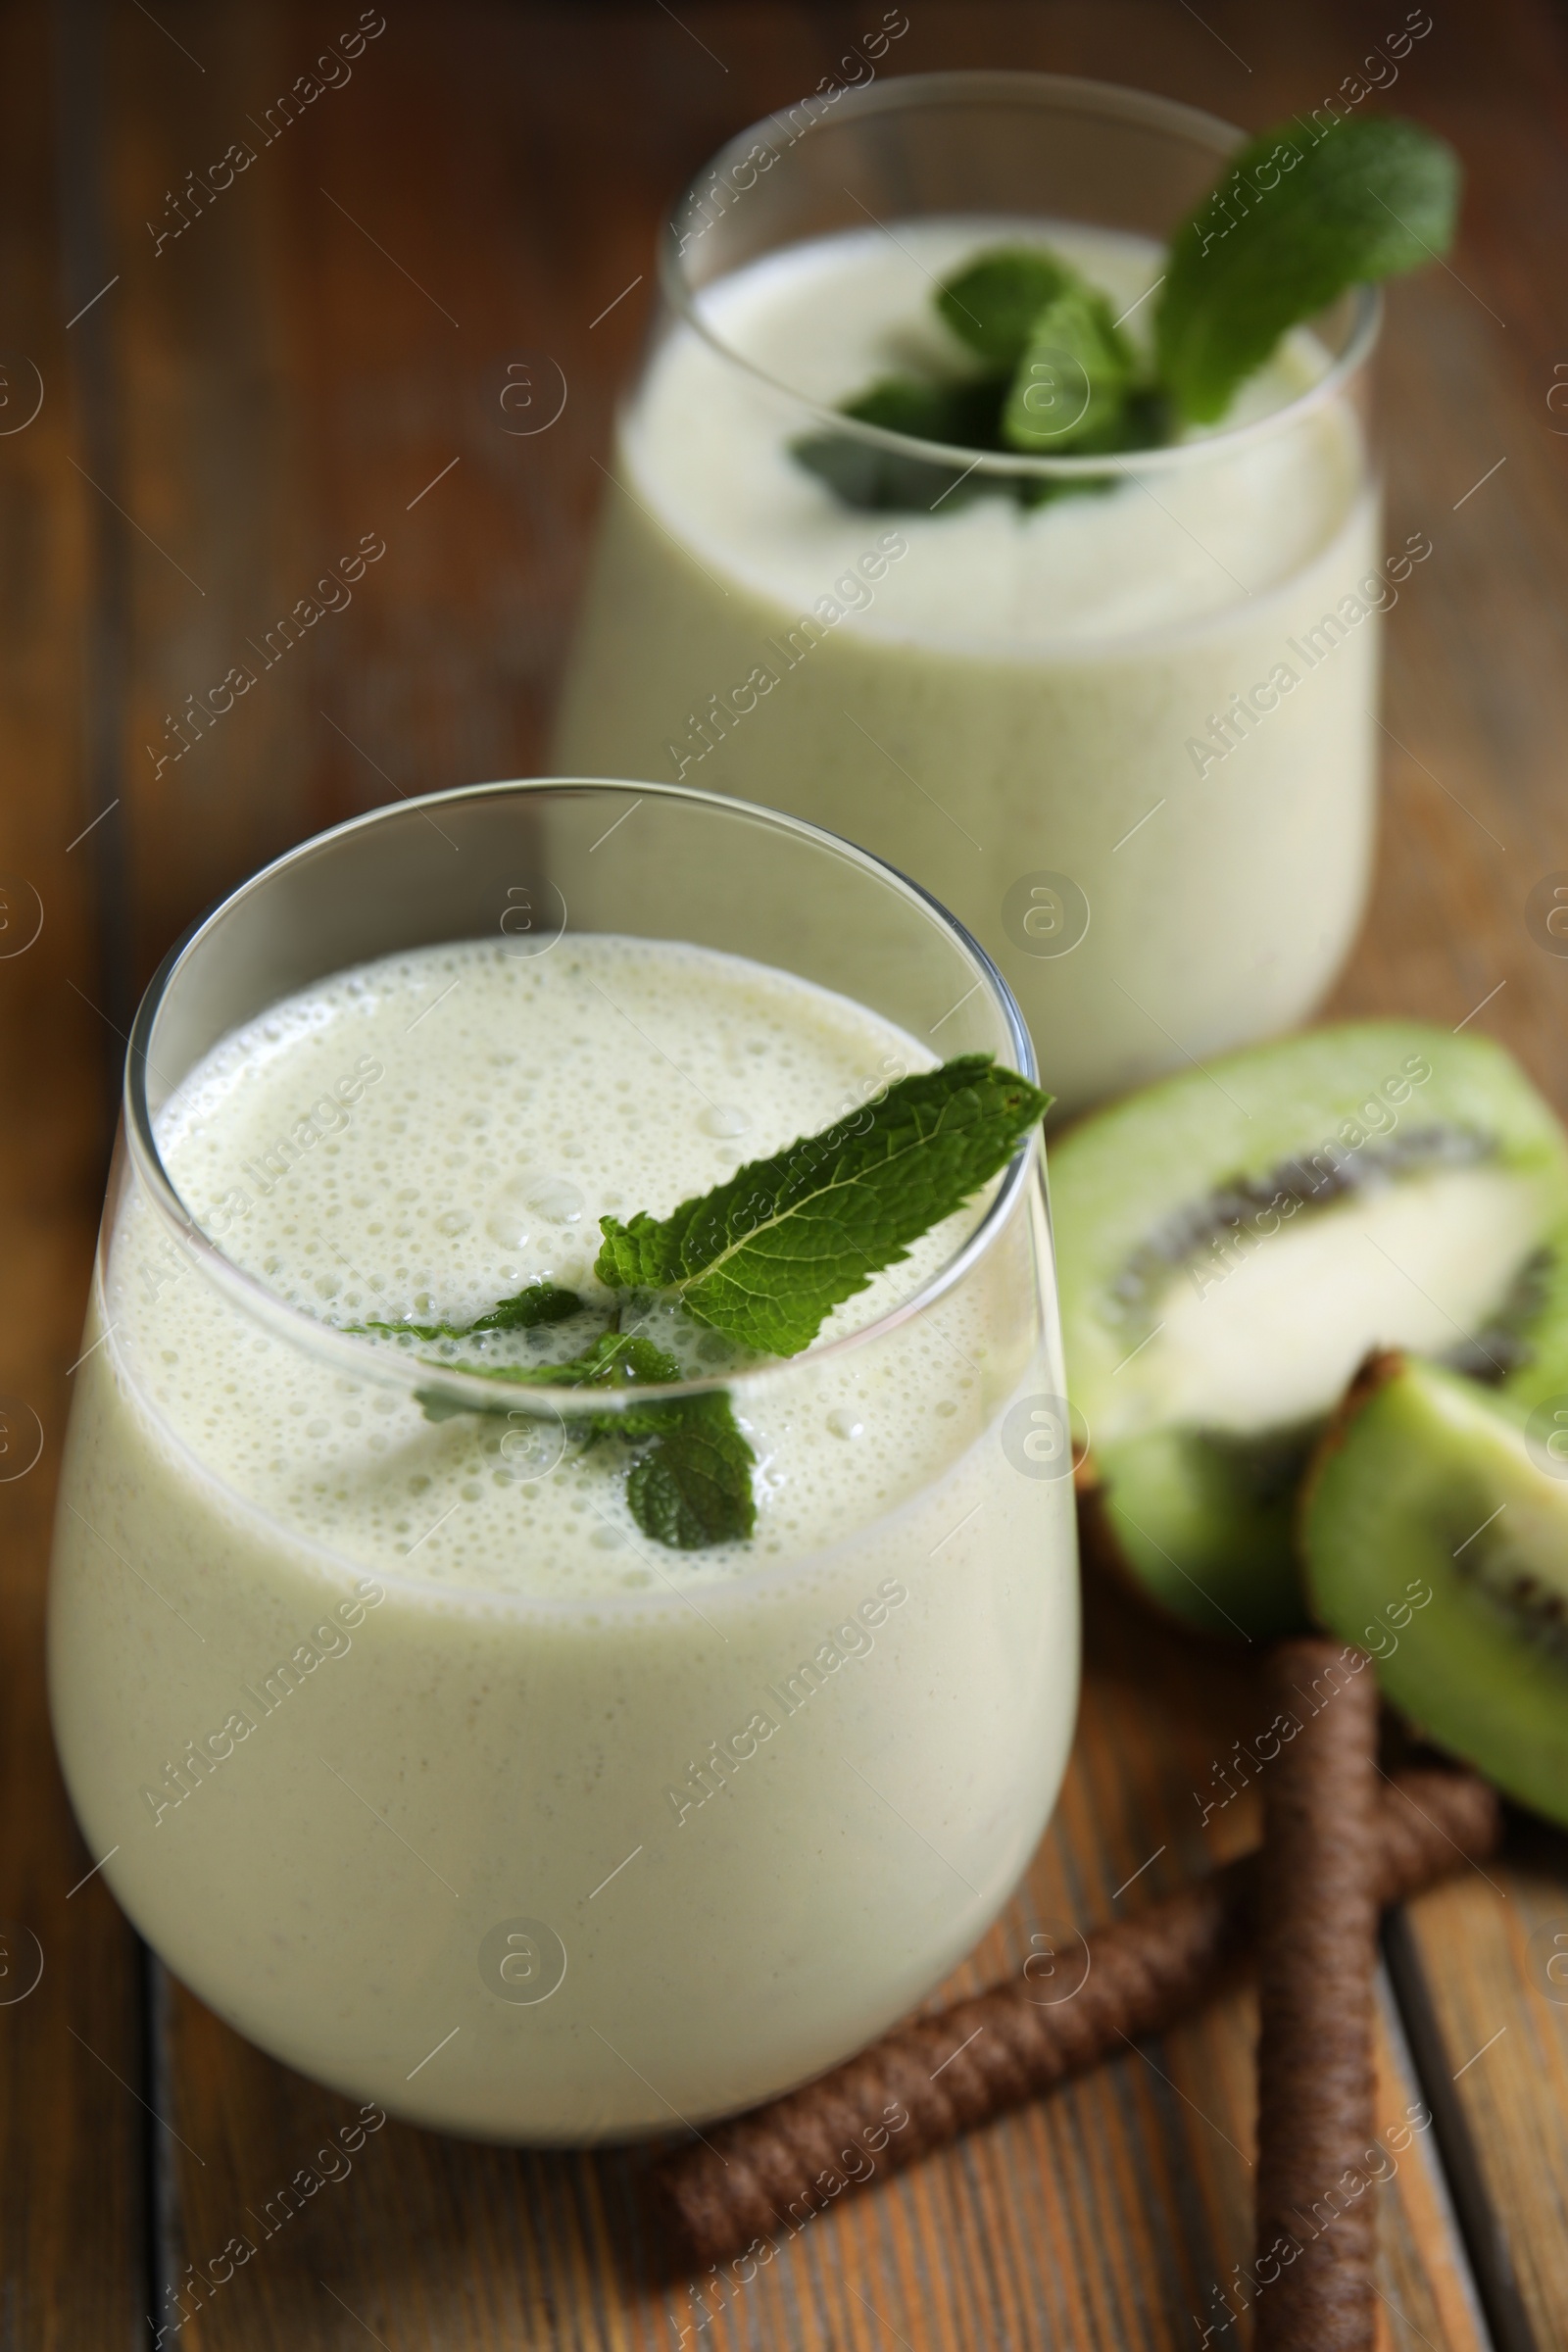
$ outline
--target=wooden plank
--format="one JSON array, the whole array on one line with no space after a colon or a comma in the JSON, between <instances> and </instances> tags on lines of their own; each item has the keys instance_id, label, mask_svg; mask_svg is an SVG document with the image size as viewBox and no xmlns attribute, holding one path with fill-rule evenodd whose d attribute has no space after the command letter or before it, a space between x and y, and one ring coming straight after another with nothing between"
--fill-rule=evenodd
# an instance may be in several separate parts
<instances>
[{"instance_id":1,"label":"wooden plank","mask_svg":"<svg viewBox=\"0 0 1568 2352\"><path fill-rule=\"evenodd\" d=\"M94 865L103 835L76 840L97 810L81 701L88 654L92 495L71 462L87 463L68 318L94 288L79 284L80 245L63 242L52 133L56 115L80 126L82 100L68 22L55 51L44 13L9 6L0 19L0 269L7 290L0 400L0 1212L7 1307L0 1329L0 1771L9 1801L0 1857L0 2341L40 2347L127 2346L142 2339L140 2237L145 2132L137 1963L133 1939L100 1881L77 1886L97 1858L83 1853L54 1762L45 1702L43 1644L45 1572L72 1365L77 1354L103 1165L104 1031Z\"/></svg>"},{"instance_id":2,"label":"wooden plank","mask_svg":"<svg viewBox=\"0 0 1568 2352\"><path fill-rule=\"evenodd\" d=\"M351 2341L336 2304L392 2346L436 2341L464 2352L498 2341L651 2348L686 2339L722 2345L872 2347L888 2328L922 2348L1102 2342L1165 2351L1197 2340L1191 2314L1216 2325L1250 2246L1253 2005L1244 1994L1088 2081L813 2224L762 2270L662 2284L638 2200L643 2152L575 2157L481 2149L388 2123L284 2226L275 2192L304 2166L321 2178L343 2166L318 2150L357 2110L263 2059L187 1994L174 1999L171 2059L176 2131L202 2163L181 2159L176 2271L218 2253L235 2233L255 2250L193 2322L192 2340L205 2347ZM1091 1922L1145 1901L1206 1860L1195 1790L1209 1791L1215 1760L1257 1726L1248 1665L1150 1622L1136 1603L1105 1593L1093 1610L1084 1720L1062 1804L1020 1896L940 1996L947 1999L1022 1968L1046 1923ZM1421 2137L1382 2195L1385 2225L1380 2292L1434 2346L1478 2346L1463 2272ZM1380 2039L1379 2127L1386 2135L1420 2096L1388 2032ZM1218 1821L1227 1848L1246 1841L1256 1824L1243 1800Z\"/></svg>"},{"instance_id":3,"label":"wooden plank","mask_svg":"<svg viewBox=\"0 0 1568 2352\"><path fill-rule=\"evenodd\" d=\"M1412 1908L1411 1923L1458 2095L1520 2300L1539 2343L1556 2341L1568 2296L1568 2037L1562 2009L1568 1997L1568 1909L1562 1840L1534 1826L1520 1831L1504 1868L1435 1890Z\"/></svg>"},{"instance_id":4,"label":"wooden plank","mask_svg":"<svg viewBox=\"0 0 1568 2352\"><path fill-rule=\"evenodd\" d=\"M105 20L103 73L116 97L106 159L108 267L119 279L107 304L126 513L129 619L122 764L132 916L125 960L137 991L177 932L209 902L313 826L310 790L316 731L306 719L303 670L313 658L310 645L269 668L265 638L324 568L309 525L295 383L275 320L290 255L276 159L252 120L303 66L275 55L282 31L270 10L148 15L118 10ZM258 156L225 193L214 168L243 139ZM213 708L226 679L232 707L215 716Z\"/></svg>"},{"instance_id":5,"label":"wooden plank","mask_svg":"<svg viewBox=\"0 0 1568 2352\"><path fill-rule=\"evenodd\" d=\"M278 6L213 15L181 2L112 22L115 337L129 515L134 620L125 759L139 971L205 900L290 838L397 792L537 767L618 381L635 363L653 228L669 194L728 131L813 84L860 29L860 8L461 9L390 21L343 86L269 138L267 109L352 12ZM1249 2252L1252 2018L1245 1997L820 2223L750 2283L662 2286L636 2198L641 2162L478 2149L387 2125L286 2229L247 2223L351 2111L260 2056L175 1988L164 2056L182 2155L168 2180L169 2281L249 2234L257 2252L188 2324L196 2346L358 2342L666 2344L796 2344L1110 2342L1174 2346ZM1342 1005L1469 1011L1501 977L1508 985L1480 1015L1563 1093L1553 993L1564 976L1524 940L1513 865L1550 844L1551 728L1532 704L1549 667L1560 465L1540 376L1549 238L1561 232L1561 195L1545 152L1568 86L1550 20L1520 0L1474 27L1444 23L1407 67L1397 101L1460 137L1477 169L1461 274L1511 322L1499 330L1464 287L1437 272L1396 294L1386 367L1396 529L1433 527L1435 558L1393 620L1389 835L1379 898ZM955 1987L1020 1966L1042 1919L1086 1921L1152 1892L1203 1857L1192 1793L1251 1716L1248 1671L1100 1596L1082 1733L1061 1810L1021 1896ZM1003 63L1137 80L1256 123L1332 89L1384 22L1360 5L1297 10L1264 36L1250 11L1206 6L1201 20L1140 0L1045 12L942 4L913 10L898 70ZM1466 2278L1424 2137L1382 2197L1390 2342L1475 2343ZM1518 1951L1470 1885L1416 1911L1459 2067L1479 2009L1525 1997ZM1514 2066L1517 2029L1460 2082L1502 2082L1498 2108L1476 2112L1500 2202L1545 2227L1555 2210L1515 2147L1551 2149L1551 2077ZM387 543L347 608L269 659L268 630L364 532ZM164 196L242 136L256 161L163 246ZM241 662L256 685L176 758L163 718ZM508 368L568 392L560 420L533 436L509 431ZM1384 2034L1379 2118L1415 2099L1396 2035ZM1568 2319L1568 2289L1544 2261L1537 2299L1548 2342ZM1529 198L1517 177L1519 86L1538 91ZM1508 466L1455 512L1507 434Z\"/></svg>"},{"instance_id":6,"label":"wooden plank","mask_svg":"<svg viewBox=\"0 0 1568 2352\"><path fill-rule=\"evenodd\" d=\"M1525 903L1540 876L1568 867L1560 750L1568 720L1568 642L1559 589L1568 520L1568 443L1546 402L1558 350L1546 272L1563 203L1560 145L1568 56L1557 21L1519 8L1489 24L1455 23L1425 63L1420 112L1466 155L1471 185L1453 276L1431 271L1394 291L1381 388L1390 459L1390 540L1425 529L1435 552L1391 621L1384 831L1376 902L1334 1008L1355 1013L1409 1009L1498 1036L1568 1115L1568 967L1528 925ZM1410 1907L1411 1934L1488 2206L1500 2230L1523 2314L1540 2346L1562 2340L1568 2322L1563 2202L1568 2175L1568 2010L1550 1997L1535 1931L1568 1919L1568 1846L1537 1830L1484 1876L1474 1872ZM1499 85L1540 90L1540 112L1501 103ZM1492 2315L1500 2343L1510 2321L1502 2308Z\"/></svg>"}]
</instances>

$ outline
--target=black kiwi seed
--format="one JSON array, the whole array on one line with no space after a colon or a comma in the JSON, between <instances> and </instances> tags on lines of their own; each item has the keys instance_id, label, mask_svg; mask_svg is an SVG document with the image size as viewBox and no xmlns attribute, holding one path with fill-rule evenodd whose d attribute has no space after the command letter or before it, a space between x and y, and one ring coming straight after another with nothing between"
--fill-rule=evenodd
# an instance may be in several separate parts
<instances>
[{"instance_id":1,"label":"black kiwi seed","mask_svg":"<svg viewBox=\"0 0 1568 2352\"><path fill-rule=\"evenodd\" d=\"M1568 1138L1517 1065L1490 1039L1408 1023L1357 1023L1311 1032L1210 1061L1080 1120L1050 1152L1069 1392L1091 1434L1080 1481L1093 1544L1172 1612L1207 1630L1266 1638L1305 1622L1295 1528L1297 1489L1311 1446L1368 1350L1411 1348L1501 1396L1568 1395ZM1401 1194L1407 1190L1421 1262L1400 1263ZM1283 1270L1250 1283L1240 1272L1263 1259Z\"/></svg>"},{"instance_id":2,"label":"black kiwi seed","mask_svg":"<svg viewBox=\"0 0 1568 2352\"><path fill-rule=\"evenodd\" d=\"M1300 1517L1302 1554L1313 1612L1332 1632L1376 1653L1381 1690L1432 1740L1474 1764L1507 1793L1561 1824L1568 1821L1568 1478L1538 1434L1543 1406L1552 1426L1568 1386L1554 1370L1559 1393L1531 1407L1508 1389L1487 1389L1429 1362L1393 1355L1376 1360L1354 1384L1308 1470Z\"/></svg>"}]
</instances>

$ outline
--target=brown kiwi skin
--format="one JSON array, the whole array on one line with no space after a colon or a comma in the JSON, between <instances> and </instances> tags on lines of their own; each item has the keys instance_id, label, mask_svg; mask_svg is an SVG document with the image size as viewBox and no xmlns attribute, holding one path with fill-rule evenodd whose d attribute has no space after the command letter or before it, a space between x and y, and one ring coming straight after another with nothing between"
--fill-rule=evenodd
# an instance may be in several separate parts
<instances>
[{"instance_id":1,"label":"brown kiwi skin","mask_svg":"<svg viewBox=\"0 0 1568 2352\"><path fill-rule=\"evenodd\" d=\"M1307 1514L1323 1472L1343 1446L1356 1418L1389 1384L1400 1376L1409 1361L1403 1350L1374 1348L1363 1360L1340 1401L1313 1453L1299 1487L1295 1515L1298 1559L1304 1562L1304 1529ZM1429 1740L1425 1725L1406 1707L1400 1707L1395 1720L1401 1725L1407 1738L1419 1745ZM1320 1617L1313 1611L1314 1622L1327 1632ZM1384 1720L1387 1725L1389 1701L1384 1702ZM1478 1772L1484 1768L1467 1758ZM1440 1750L1451 1758L1452 1749Z\"/></svg>"},{"instance_id":2,"label":"brown kiwi skin","mask_svg":"<svg viewBox=\"0 0 1568 2352\"><path fill-rule=\"evenodd\" d=\"M1362 1361L1315 1446L1298 1491L1294 1515L1300 1558L1299 1533L1323 1469L1340 1448L1356 1416L1404 1367L1406 1358L1401 1350L1372 1349ZM1072 1471L1081 1549L1085 1561L1109 1574L1121 1589L1149 1606L1152 1594L1120 1547L1105 1501L1106 1491L1091 1451L1087 1449ZM1230 1647L1225 1635L1206 1632L1183 1617L1176 1620L1183 1630Z\"/></svg>"},{"instance_id":3,"label":"brown kiwi skin","mask_svg":"<svg viewBox=\"0 0 1568 2352\"><path fill-rule=\"evenodd\" d=\"M1407 1359L1401 1350L1374 1348L1366 1355L1336 1407L1314 1449L1298 1489L1295 1513L1298 1558L1302 1556L1301 1535L1310 1503L1325 1467L1342 1446L1348 1430L1362 1409L1403 1370Z\"/></svg>"},{"instance_id":4,"label":"brown kiwi skin","mask_svg":"<svg viewBox=\"0 0 1568 2352\"><path fill-rule=\"evenodd\" d=\"M1151 1574L1124 1542L1116 1504L1125 1493L1116 1475L1106 1476L1098 1457L1089 1450L1075 1473L1080 1547L1085 1560L1171 1623L1206 1639L1256 1645L1307 1628L1311 1621L1295 1568L1295 1495L1309 1454L1302 1448L1290 1475L1290 1493L1272 1527L1256 1532L1253 1541L1265 1543L1272 1572L1265 1585L1250 1594L1185 1580L1198 1604L1165 1586L1157 1570ZM1233 1564L1250 1556L1246 1543L1233 1549ZM1156 1543L1154 1547L1174 1570L1177 1561Z\"/></svg>"},{"instance_id":5,"label":"brown kiwi skin","mask_svg":"<svg viewBox=\"0 0 1568 2352\"><path fill-rule=\"evenodd\" d=\"M1303 1532L1307 1513L1323 1472L1343 1446L1357 1416L1390 1382L1400 1376L1407 1359L1401 1350L1372 1349L1362 1361L1337 1406L1312 1454L1298 1490L1294 1517L1298 1562L1304 1561ZM1407 1735L1419 1743L1425 1740L1424 1728L1409 1715L1401 1716ZM1312 1610L1313 1622L1326 1631L1321 1618ZM1385 1723L1388 1719L1386 1701L1383 1711Z\"/></svg>"},{"instance_id":6,"label":"brown kiwi skin","mask_svg":"<svg viewBox=\"0 0 1568 2352\"><path fill-rule=\"evenodd\" d=\"M1091 1450L1087 1449L1075 1464L1072 1475L1081 1557L1098 1572L1104 1573L1126 1593L1148 1607L1152 1604L1149 1588L1132 1567L1117 1540L1105 1500L1106 1490ZM1202 1634L1203 1630L1162 1611L1168 1622L1179 1624L1187 1631Z\"/></svg>"},{"instance_id":7,"label":"brown kiwi skin","mask_svg":"<svg viewBox=\"0 0 1568 2352\"><path fill-rule=\"evenodd\" d=\"M1325 1396L1289 1481L1239 1457L1234 1511L1228 1498L1228 1448L1196 1447L1189 1479L1182 1445L1126 1454L1109 1443L1079 1479L1084 1556L1141 1590L1154 1608L1201 1632L1218 1631L1228 1611L1233 1632L1257 1641L1285 1631L1286 1600L1294 1580L1294 1624L1302 1629L1313 1615L1300 1580L1299 1483L1329 1431L1331 1398ZM1568 1390L1568 1164L1561 1126L1497 1047L1469 1033L1456 1040L1417 1022L1349 1022L1314 1030L1235 1055L1237 1069L1258 1082L1282 1150L1291 1140L1303 1093L1338 1101L1347 1072L1402 1068L1407 1047L1425 1057L1420 1128L1493 1138L1506 1163L1539 1172L1544 1200L1561 1200L1543 1223L1541 1251L1559 1267L1510 1337L1535 1362L1507 1358L1503 1387L1526 1404ZM1140 1096L1065 1119L1051 1137L1053 1200L1061 1263L1070 1387L1091 1421L1112 1358L1102 1363L1104 1289L1118 1272L1096 1201L1110 1151L1135 1136L1123 1127ZM1136 1130L1163 1144L1146 1154L1151 1174L1119 1203L1143 1202L1136 1220L1112 1217L1122 1257L1160 1238L1172 1189L1199 1196L1254 1190L1279 1171L1239 1178L1231 1166L1250 1168L1247 1139L1238 1127L1227 1152L1208 1149L1213 1123L1176 1115L1185 1078L1156 1081L1148 1097L1167 1096L1175 1125ZM1185 1586L1160 1561L1159 1550L1192 1568L1188 1545L1199 1564ZM1182 1160L1192 1145L1194 1182L1182 1187L1168 1156ZM1074 1313L1087 1320L1083 1367L1077 1366ZM1211 1438L1203 1428L1166 1433L1156 1414L1148 1434ZM1164 1518L1138 1509L1139 1491L1157 1496ZM1210 1622L1198 1591L1214 1600L1222 1618ZM1186 1545L1162 1534L1164 1525L1180 1527ZM1284 1068L1288 1054L1300 1060L1293 1075ZM1350 1411L1365 1403L1365 1394L1353 1391ZM1416 1132L1404 1112L1406 1144ZM1473 1374L1468 1361L1448 1368Z\"/></svg>"},{"instance_id":8,"label":"brown kiwi skin","mask_svg":"<svg viewBox=\"0 0 1568 2352\"><path fill-rule=\"evenodd\" d=\"M1091 1453L1086 1453L1073 1472L1080 1548L1083 1559L1098 1571L1107 1574L1122 1592L1135 1597L1147 1608L1154 1603L1146 1583L1138 1576L1119 1544L1105 1501L1106 1491ZM1180 1624L1185 1631L1202 1634L1204 1630L1161 1610L1167 1622ZM1204 1638L1223 1640L1221 1636L1208 1635Z\"/></svg>"},{"instance_id":9,"label":"brown kiwi skin","mask_svg":"<svg viewBox=\"0 0 1568 2352\"><path fill-rule=\"evenodd\" d=\"M1299 1487L1293 1515L1298 1561L1301 1555L1299 1531L1323 1468L1340 1448L1354 1419L1387 1384L1398 1376L1407 1360L1402 1350L1373 1348L1362 1361L1313 1449ZM1081 1552L1088 1563L1111 1576L1119 1587L1148 1606L1152 1599L1150 1589L1122 1551L1106 1502L1106 1492L1092 1451L1087 1449L1073 1471ZM1226 1634L1199 1626L1183 1615L1171 1619L1188 1632L1226 1647L1234 1646Z\"/></svg>"}]
</instances>

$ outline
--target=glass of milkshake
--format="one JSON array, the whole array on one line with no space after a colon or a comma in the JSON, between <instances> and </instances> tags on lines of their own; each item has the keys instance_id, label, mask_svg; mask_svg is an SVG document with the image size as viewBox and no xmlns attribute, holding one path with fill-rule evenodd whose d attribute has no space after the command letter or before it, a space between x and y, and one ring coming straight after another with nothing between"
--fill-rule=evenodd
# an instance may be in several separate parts
<instances>
[{"instance_id":1,"label":"glass of milkshake","mask_svg":"<svg viewBox=\"0 0 1568 2352\"><path fill-rule=\"evenodd\" d=\"M989 959L938 905L869 856L796 820L678 787L558 783L490 785L377 811L292 851L209 916L163 966L140 1011L73 1414L52 1581L49 1664L56 1738L83 1836L126 1913L177 1976L243 2034L304 2073L422 2123L504 2139L573 2142L675 2129L759 2100L843 2058L928 1992L1006 1902L1051 1814L1072 1732L1079 1662L1070 1461L1039 1133L997 1178L833 1312L804 1353L760 1358L693 1324L663 1388L508 1387L493 1371L568 1358L573 1323L442 1340L532 1285L592 1297L600 1217L657 1213L868 1104L903 1075L974 1052L1032 1075L1028 1034ZM752 1533L684 1549L653 1538L629 1508L619 1408L724 1397L751 1449Z\"/></svg>"},{"instance_id":2,"label":"glass of milkshake","mask_svg":"<svg viewBox=\"0 0 1568 2352\"><path fill-rule=\"evenodd\" d=\"M1364 288L1285 339L1218 424L1118 459L942 448L841 414L837 405L882 378L974 368L932 307L938 283L987 248L1047 244L1102 291L1133 345L1147 344L1165 239L1213 182L1241 134L1216 120L1145 94L1065 78L991 74L904 77L788 111L740 134L689 189L662 236L662 301L645 369L619 419L614 468L558 731L557 760L576 770L682 779L779 807L854 837L938 892L1000 962L1066 1109L1298 1021L1330 985L1363 910L1373 838L1379 618L1413 558L1380 568L1379 503L1366 416L1379 298ZM866 463L903 464L914 486L894 511L857 511L795 454L828 433Z\"/></svg>"}]
</instances>

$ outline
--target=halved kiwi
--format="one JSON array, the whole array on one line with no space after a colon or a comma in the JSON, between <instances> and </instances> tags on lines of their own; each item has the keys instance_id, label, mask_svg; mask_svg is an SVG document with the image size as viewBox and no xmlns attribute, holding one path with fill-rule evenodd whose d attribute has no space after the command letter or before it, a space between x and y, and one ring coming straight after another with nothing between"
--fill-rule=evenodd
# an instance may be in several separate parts
<instances>
[{"instance_id":1,"label":"halved kiwi","mask_svg":"<svg viewBox=\"0 0 1568 2352\"><path fill-rule=\"evenodd\" d=\"M1308 1473L1301 1517L1302 1549L1313 1611L1331 1631L1377 1655L1380 1689L1428 1737L1472 1763L1508 1794L1562 1823L1568 1823L1568 1396L1530 1410L1507 1394L1494 1395L1436 1366L1390 1354L1372 1358L1351 1388Z\"/></svg>"},{"instance_id":2,"label":"halved kiwi","mask_svg":"<svg viewBox=\"0 0 1568 2352\"><path fill-rule=\"evenodd\" d=\"M1090 1433L1081 1478L1090 1539L1172 1612L1208 1630L1264 1638L1305 1622L1292 1525L1299 1479L1328 1416L1368 1350L1393 1347L1436 1358L1477 1379L1525 1391L1568 1390L1568 1146L1556 1119L1506 1054L1491 1041L1415 1023L1344 1024L1234 1054L1153 1086L1080 1122L1054 1150L1051 1170L1069 1386Z\"/></svg>"}]
</instances>

